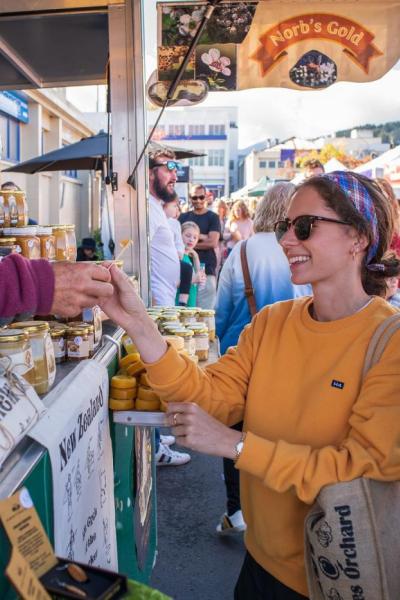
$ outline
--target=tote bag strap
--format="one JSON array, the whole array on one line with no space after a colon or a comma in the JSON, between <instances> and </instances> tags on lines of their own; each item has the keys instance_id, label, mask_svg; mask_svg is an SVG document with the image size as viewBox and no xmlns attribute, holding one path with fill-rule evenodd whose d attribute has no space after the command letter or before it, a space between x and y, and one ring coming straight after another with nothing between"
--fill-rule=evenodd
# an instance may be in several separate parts
<instances>
[{"instance_id":1,"label":"tote bag strap","mask_svg":"<svg viewBox=\"0 0 400 600\"><path fill-rule=\"evenodd\" d=\"M246 250L247 240L242 242L240 249L240 253L241 263L244 281L245 287L244 292L247 299L248 304L251 316L254 317L257 312L257 309L254 295L254 291L248 265Z\"/></svg>"},{"instance_id":2,"label":"tote bag strap","mask_svg":"<svg viewBox=\"0 0 400 600\"><path fill-rule=\"evenodd\" d=\"M378 363L392 335L400 328L400 311L384 320L377 328L370 340L365 359L363 368L362 379L364 379L368 371L377 363Z\"/></svg>"}]
</instances>

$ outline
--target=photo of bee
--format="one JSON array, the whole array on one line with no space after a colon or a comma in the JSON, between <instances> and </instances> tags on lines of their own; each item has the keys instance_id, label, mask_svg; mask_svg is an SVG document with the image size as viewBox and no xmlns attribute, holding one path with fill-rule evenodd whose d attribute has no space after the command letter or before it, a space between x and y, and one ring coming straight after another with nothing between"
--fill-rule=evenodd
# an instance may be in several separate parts
<instances>
[{"instance_id":1,"label":"photo of bee","mask_svg":"<svg viewBox=\"0 0 400 600\"><path fill-rule=\"evenodd\" d=\"M335 62L322 53L315 50L312 50L303 55L289 73L291 81L301 87L316 89L322 89L330 86L337 80L337 68Z\"/></svg>"}]
</instances>

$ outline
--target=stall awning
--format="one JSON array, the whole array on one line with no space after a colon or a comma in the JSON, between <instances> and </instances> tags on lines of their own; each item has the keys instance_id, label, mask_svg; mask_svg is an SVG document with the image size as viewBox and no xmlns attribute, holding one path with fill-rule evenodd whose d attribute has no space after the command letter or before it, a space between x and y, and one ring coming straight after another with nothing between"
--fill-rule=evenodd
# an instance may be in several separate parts
<instances>
[{"instance_id":1,"label":"stall awning","mask_svg":"<svg viewBox=\"0 0 400 600\"><path fill-rule=\"evenodd\" d=\"M105 83L108 52L108 20L107 7L57 11L13 12L5 13L3 2L0 11L0 89L21 89ZM16 0L13 5L14 10L20 3Z\"/></svg>"}]
</instances>

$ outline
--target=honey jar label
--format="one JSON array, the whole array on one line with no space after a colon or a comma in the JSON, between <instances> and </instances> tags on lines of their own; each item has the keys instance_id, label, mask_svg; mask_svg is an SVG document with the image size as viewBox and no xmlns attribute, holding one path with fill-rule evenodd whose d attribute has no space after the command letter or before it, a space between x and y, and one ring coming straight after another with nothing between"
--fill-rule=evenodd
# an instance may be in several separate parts
<instances>
[{"instance_id":1,"label":"honey jar label","mask_svg":"<svg viewBox=\"0 0 400 600\"><path fill-rule=\"evenodd\" d=\"M20 375L22 375L34 368L34 364L31 350L29 349L13 354L9 355L13 366L15 367L15 371Z\"/></svg>"},{"instance_id":2,"label":"honey jar label","mask_svg":"<svg viewBox=\"0 0 400 600\"><path fill-rule=\"evenodd\" d=\"M61 338L53 340L53 346L54 350L55 358L64 358L65 356L65 340L62 336Z\"/></svg>"},{"instance_id":3,"label":"honey jar label","mask_svg":"<svg viewBox=\"0 0 400 600\"><path fill-rule=\"evenodd\" d=\"M50 335L46 334L44 342L44 349L46 360L48 373L49 387L53 385L55 379L56 371L56 367L54 349L52 341Z\"/></svg>"},{"instance_id":4,"label":"honey jar label","mask_svg":"<svg viewBox=\"0 0 400 600\"><path fill-rule=\"evenodd\" d=\"M67 344L67 351L68 357L75 358L89 358L89 341L84 339L80 336L76 336L72 339L68 339Z\"/></svg>"},{"instance_id":5,"label":"honey jar label","mask_svg":"<svg viewBox=\"0 0 400 600\"><path fill-rule=\"evenodd\" d=\"M208 350L209 348L209 341L208 334L207 336L201 337L196 337L195 339L196 351L199 350Z\"/></svg>"}]
</instances>

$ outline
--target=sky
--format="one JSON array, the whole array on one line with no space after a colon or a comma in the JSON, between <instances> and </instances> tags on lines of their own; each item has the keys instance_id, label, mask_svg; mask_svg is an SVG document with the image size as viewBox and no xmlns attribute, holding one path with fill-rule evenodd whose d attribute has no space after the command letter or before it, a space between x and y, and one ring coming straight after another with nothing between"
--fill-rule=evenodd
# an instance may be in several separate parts
<instances>
[{"instance_id":1,"label":"sky","mask_svg":"<svg viewBox=\"0 0 400 600\"><path fill-rule=\"evenodd\" d=\"M246 90L238 92L218 92L210 93L202 106L238 106L239 147L242 148L268 138L277 138L282 140L292 136L312 138L333 133L338 130L350 128L368 123L377 124L400 120L400 60L395 67L379 80L367 83L349 83L341 82L321 91L299 91L281 88L269 88ZM145 64L146 78L150 75L156 67L157 32L156 19L156 0L142 0L146 35L145 42ZM78 88L69 92L69 97L83 110L96 110L96 93L94 88Z\"/></svg>"}]
</instances>

